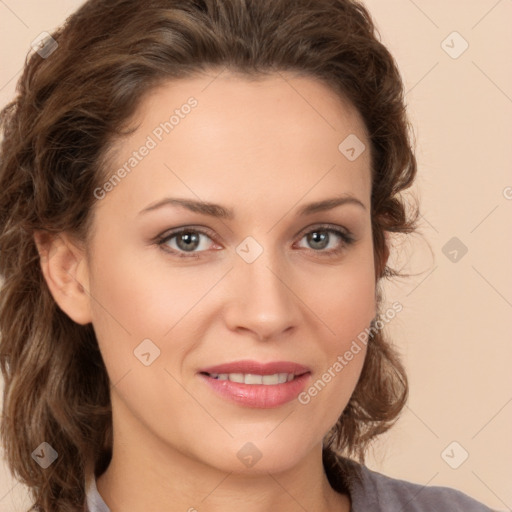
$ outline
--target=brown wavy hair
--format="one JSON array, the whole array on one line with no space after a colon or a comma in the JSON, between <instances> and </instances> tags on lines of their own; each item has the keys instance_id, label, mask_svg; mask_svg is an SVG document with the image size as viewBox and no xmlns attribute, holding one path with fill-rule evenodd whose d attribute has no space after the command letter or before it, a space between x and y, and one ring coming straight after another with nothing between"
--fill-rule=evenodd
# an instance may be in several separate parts
<instances>
[{"instance_id":1,"label":"brown wavy hair","mask_svg":"<svg viewBox=\"0 0 512 512\"><path fill-rule=\"evenodd\" d=\"M98 476L109 464L112 446L110 384L91 323L83 326L72 321L56 304L43 277L34 232L41 229L55 235L65 231L86 242L90 233L92 211L96 200L92 191L108 179L108 150L122 135L141 100L155 87L167 81L189 77L207 70L231 70L255 78L282 71L291 71L320 80L357 108L363 119L370 139L372 183L371 208L378 309L382 303L380 279L404 275L387 266L388 248L384 232L411 233L417 229L418 209L410 210L402 192L413 184L417 168L411 142L412 132L406 113L403 85L395 60L380 41L380 36L366 8L352 0L111 0L89 0L51 35L58 45L54 52L29 54L13 100L0 112L2 139L0 167L0 274L4 282L0 294L0 362L4 383L4 397L0 431L6 459L15 477L29 487L36 511L83 511L85 501L84 470L92 465ZM324 448L362 460L370 442L395 422L406 401L408 387L404 369L391 343L380 330L372 332L362 373L352 397L335 427L325 438ZM30 454L44 440L58 451L58 459L45 471L36 464Z\"/></svg>"}]
</instances>

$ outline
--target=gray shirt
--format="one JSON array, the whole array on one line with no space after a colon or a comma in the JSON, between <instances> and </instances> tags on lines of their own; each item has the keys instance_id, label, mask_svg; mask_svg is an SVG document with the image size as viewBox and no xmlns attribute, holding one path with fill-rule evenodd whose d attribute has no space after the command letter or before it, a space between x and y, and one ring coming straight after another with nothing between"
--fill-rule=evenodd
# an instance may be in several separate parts
<instances>
[{"instance_id":1,"label":"gray shirt","mask_svg":"<svg viewBox=\"0 0 512 512\"><path fill-rule=\"evenodd\" d=\"M340 492L349 493L352 505L350 512L494 512L490 508L459 491L450 488L434 486L425 486L385 476L353 461L336 456L330 455L331 459L329 463L324 462L327 475L332 486ZM98 492L94 478L88 478L86 490L88 508L89 512L111 512Z\"/></svg>"}]
</instances>

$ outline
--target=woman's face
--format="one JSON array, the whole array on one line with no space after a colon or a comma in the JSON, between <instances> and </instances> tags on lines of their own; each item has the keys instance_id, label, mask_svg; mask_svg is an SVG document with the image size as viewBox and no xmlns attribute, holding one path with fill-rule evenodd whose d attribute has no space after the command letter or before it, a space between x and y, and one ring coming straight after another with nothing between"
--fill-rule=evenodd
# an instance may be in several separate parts
<instances>
[{"instance_id":1,"label":"woman's face","mask_svg":"<svg viewBox=\"0 0 512 512\"><path fill-rule=\"evenodd\" d=\"M370 210L371 185L369 143L361 117L324 85L312 79L282 74L255 81L224 73L167 83L145 99L138 112L136 132L119 142L113 164L108 170L111 180L94 193L98 197L83 286L90 293L89 312L112 385L115 442L139 456L164 457L178 454L226 471L276 471L291 467L319 446L344 409L356 385L365 357L364 345L356 352L353 342L375 316L375 279ZM343 203L313 207L309 205L342 198Z\"/></svg>"}]
</instances>

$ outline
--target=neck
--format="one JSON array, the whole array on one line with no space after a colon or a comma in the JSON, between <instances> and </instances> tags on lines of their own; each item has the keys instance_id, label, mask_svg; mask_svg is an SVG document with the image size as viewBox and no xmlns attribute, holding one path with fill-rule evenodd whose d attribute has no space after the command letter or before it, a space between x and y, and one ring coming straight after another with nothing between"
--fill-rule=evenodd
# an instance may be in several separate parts
<instances>
[{"instance_id":1,"label":"neck","mask_svg":"<svg viewBox=\"0 0 512 512\"><path fill-rule=\"evenodd\" d=\"M98 491L112 512L145 512L149 510L164 510L172 512L207 510L211 512L264 512L275 510L286 512L301 512L305 510L350 512L350 498L337 492L330 486L323 468L321 444L312 448L299 463L289 469L273 472L225 472L173 447L152 436L144 435L131 428L117 429L114 421L114 443L111 461L107 469L97 480Z\"/></svg>"},{"instance_id":2,"label":"neck","mask_svg":"<svg viewBox=\"0 0 512 512\"><path fill-rule=\"evenodd\" d=\"M184 471L175 473L173 478L162 476L161 472L152 467L137 465L137 470L126 471L112 459L112 464L97 482L98 490L112 512L140 512L150 510L165 510L170 512L207 510L211 512L238 512L242 509L246 512L266 512L270 510L279 510L285 512L301 512L305 510L350 512L349 498L334 491L324 477L319 479L306 477L298 471L245 477L231 473L226 474L203 468L195 473Z\"/></svg>"}]
</instances>

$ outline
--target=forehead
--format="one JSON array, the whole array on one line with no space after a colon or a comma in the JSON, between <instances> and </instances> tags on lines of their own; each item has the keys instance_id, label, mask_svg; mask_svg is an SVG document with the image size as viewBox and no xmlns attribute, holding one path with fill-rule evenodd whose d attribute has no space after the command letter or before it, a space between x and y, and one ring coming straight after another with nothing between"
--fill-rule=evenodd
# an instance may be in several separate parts
<instances>
[{"instance_id":1,"label":"forehead","mask_svg":"<svg viewBox=\"0 0 512 512\"><path fill-rule=\"evenodd\" d=\"M197 105L192 110L188 125L193 124L194 132L206 142L212 137L226 144L240 142L244 134L258 140L269 139L268 135L280 135L279 139L295 134L304 141L313 139L316 133L320 139L328 133L341 135L348 132L366 136L366 129L360 115L350 102L323 82L313 77L289 72L282 72L260 76L248 76L238 73L224 71L220 73L205 73L191 78L165 82L144 97L134 118L145 131L170 118L175 111L183 119L182 111L188 99L193 98ZM172 135L180 136L178 131Z\"/></svg>"},{"instance_id":2,"label":"forehead","mask_svg":"<svg viewBox=\"0 0 512 512\"><path fill-rule=\"evenodd\" d=\"M279 73L256 79L226 72L208 74L162 83L142 100L132 121L136 129L132 134L118 141L107 176L124 167L123 179L108 196L124 195L131 206L156 199L155 195L168 189L173 191L177 188L188 196L192 194L207 200L212 193L216 200L224 194L227 202L233 202L233 190L241 197L267 199L275 188L298 198L309 189L316 188L319 192L342 187L342 191L370 195L370 151L364 122L355 108L325 84L311 77ZM357 140L366 150L355 160L351 160L342 152L344 140Z\"/></svg>"}]
</instances>

